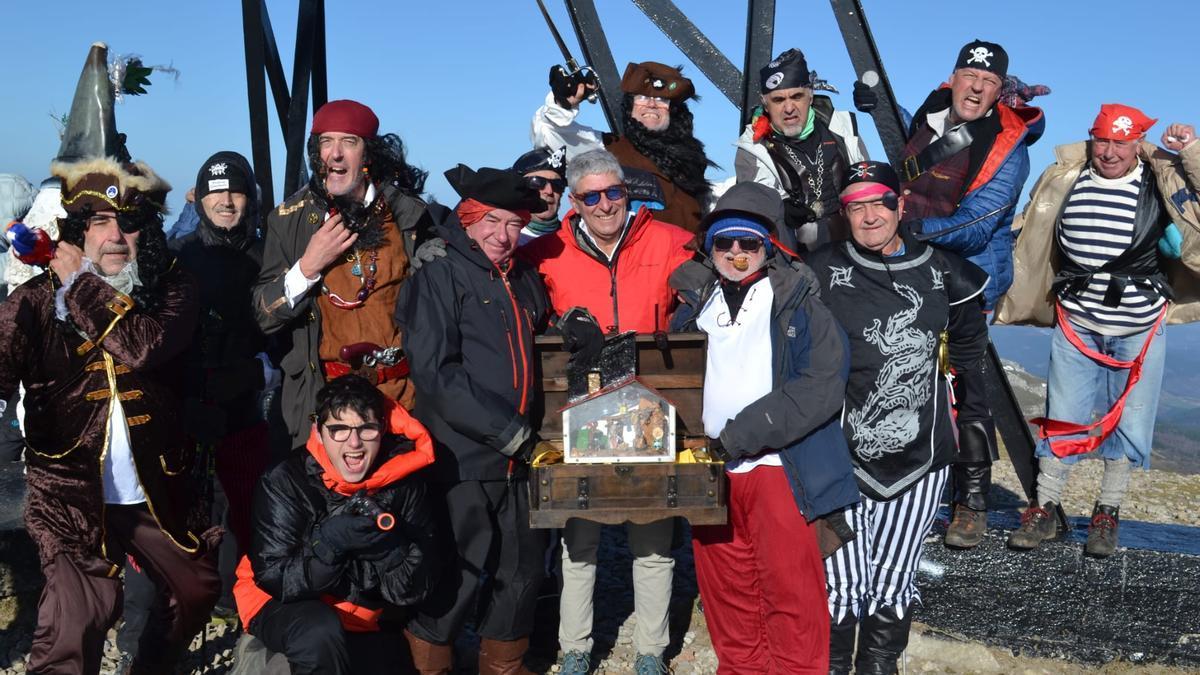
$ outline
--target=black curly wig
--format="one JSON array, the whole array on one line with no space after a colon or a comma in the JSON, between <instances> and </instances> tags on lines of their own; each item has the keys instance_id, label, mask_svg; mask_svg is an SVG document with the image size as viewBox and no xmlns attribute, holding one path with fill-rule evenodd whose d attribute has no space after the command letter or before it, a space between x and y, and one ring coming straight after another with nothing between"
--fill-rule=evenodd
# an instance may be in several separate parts
<instances>
[{"instance_id":1,"label":"black curly wig","mask_svg":"<svg viewBox=\"0 0 1200 675\"><path fill-rule=\"evenodd\" d=\"M136 248L137 269L140 285L135 287L130 295L138 308L144 311L153 311L162 301L161 282L174 263L174 256L169 250L163 224L163 214L150 204L136 212L118 214L118 223L123 231L140 230ZM94 214L88 209L59 220L60 240L82 248L88 219Z\"/></svg>"},{"instance_id":2,"label":"black curly wig","mask_svg":"<svg viewBox=\"0 0 1200 675\"><path fill-rule=\"evenodd\" d=\"M662 131L651 131L632 116L633 95L626 93L623 98L622 110L624 134L638 151L653 162L672 183L702 203L711 187L703 175L708 167L719 168L705 154L703 143L694 137L693 115L684 101L671 101L669 110L670 120L668 127Z\"/></svg>"},{"instance_id":3,"label":"black curly wig","mask_svg":"<svg viewBox=\"0 0 1200 675\"><path fill-rule=\"evenodd\" d=\"M377 197L375 205L364 205L344 196L332 196L325 190L324 181L327 172L320 156L319 134L310 134L306 146L311 173L309 187L312 194L325 202L325 207L334 206L342 213L350 230L360 233L354 248L361 250L376 248L383 242L383 231L378 227L385 201ZM413 197L419 197L423 191L428 172L407 163L405 146L398 134L390 133L365 139L366 157L366 167L369 179L377 186L388 184Z\"/></svg>"}]
</instances>

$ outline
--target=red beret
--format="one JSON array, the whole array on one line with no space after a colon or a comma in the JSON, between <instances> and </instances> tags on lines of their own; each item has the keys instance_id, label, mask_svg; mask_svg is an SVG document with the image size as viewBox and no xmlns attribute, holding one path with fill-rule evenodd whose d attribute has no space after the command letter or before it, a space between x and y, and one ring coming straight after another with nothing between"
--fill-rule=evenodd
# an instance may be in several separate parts
<instances>
[{"instance_id":1,"label":"red beret","mask_svg":"<svg viewBox=\"0 0 1200 675\"><path fill-rule=\"evenodd\" d=\"M1120 104L1102 104L1100 112L1096 118L1090 131L1091 135L1096 138L1112 140L1134 140L1143 137L1145 132L1155 124L1158 120L1148 117L1138 109Z\"/></svg>"},{"instance_id":2,"label":"red beret","mask_svg":"<svg viewBox=\"0 0 1200 675\"><path fill-rule=\"evenodd\" d=\"M377 135L379 124L378 118L369 107L352 100L335 100L325 104L314 114L311 133L318 134L329 132L337 132L351 134L364 138L373 137Z\"/></svg>"}]
</instances>

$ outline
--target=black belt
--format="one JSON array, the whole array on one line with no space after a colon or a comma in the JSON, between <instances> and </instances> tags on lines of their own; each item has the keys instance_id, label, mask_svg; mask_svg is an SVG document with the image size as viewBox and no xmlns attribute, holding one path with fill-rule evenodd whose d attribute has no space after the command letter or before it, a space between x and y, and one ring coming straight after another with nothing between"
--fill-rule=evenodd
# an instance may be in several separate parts
<instances>
[{"instance_id":1,"label":"black belt","mask_svg":"<svg viewBox=\"0 0 1200 675\"><path fill-rule=\"evenodd\" d=\"M904 182L910 182L914 181L927 170L935 166L970 146L973 140L969 125L964 123L947 132L918 153L905 157L900 167L900 174Z\"/></svg>"}]
</instances>

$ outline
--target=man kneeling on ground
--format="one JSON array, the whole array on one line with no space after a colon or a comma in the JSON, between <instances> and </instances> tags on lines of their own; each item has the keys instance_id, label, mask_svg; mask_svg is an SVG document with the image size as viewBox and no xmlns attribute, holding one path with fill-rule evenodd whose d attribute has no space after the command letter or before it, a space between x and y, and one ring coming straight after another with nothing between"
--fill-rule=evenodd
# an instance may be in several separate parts
<instances>
[{"instance_id":1,"label":"man kneeling on ground","mask_svg":"<svg viewBox=\"0 0 1200 675\"><path fill-rule=\"evenodd\" d=\"M405 643L402 634L388 629L392 609L410 607L424 598L432 584L437 567L432 542L432 515L423 482L409 475L433 462L432 440L424 427L362 377L348 374L330 382L318 392L315 420L306 448L269 471L257 486L252 509L253 532L249 551L239 564L235 596L243 625L271 651L286 654L292 673L379 673L393 671ZM406 618L401 610L396 626Z\"/></svg>"}]
</instances>

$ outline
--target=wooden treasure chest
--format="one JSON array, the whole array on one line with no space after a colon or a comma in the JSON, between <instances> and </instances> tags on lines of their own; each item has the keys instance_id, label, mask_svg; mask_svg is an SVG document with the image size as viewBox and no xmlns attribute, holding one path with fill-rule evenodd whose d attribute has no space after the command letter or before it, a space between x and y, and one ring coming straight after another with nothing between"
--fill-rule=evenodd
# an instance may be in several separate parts
<instances>
[{"instance_id":1,"label":"wooden treasure chest","mask_svg":"<svg viewBox=\"0 0 1200 675\"><path fill-rule=\"evenodd\" d=\"M706 337L701 333L636 336L632 333L609 339L596 364L570 364L560 337L538 337L536 343L544 392L538 402L542 409L541 437L555 447L536 453L530 475L531 526L538 528L562 528L572 516L608 524L647 523L673 516L686 517L694 526L726 523L726 481L723 464L708 460L701 416Z\"/></svg>"}]
</instances>

